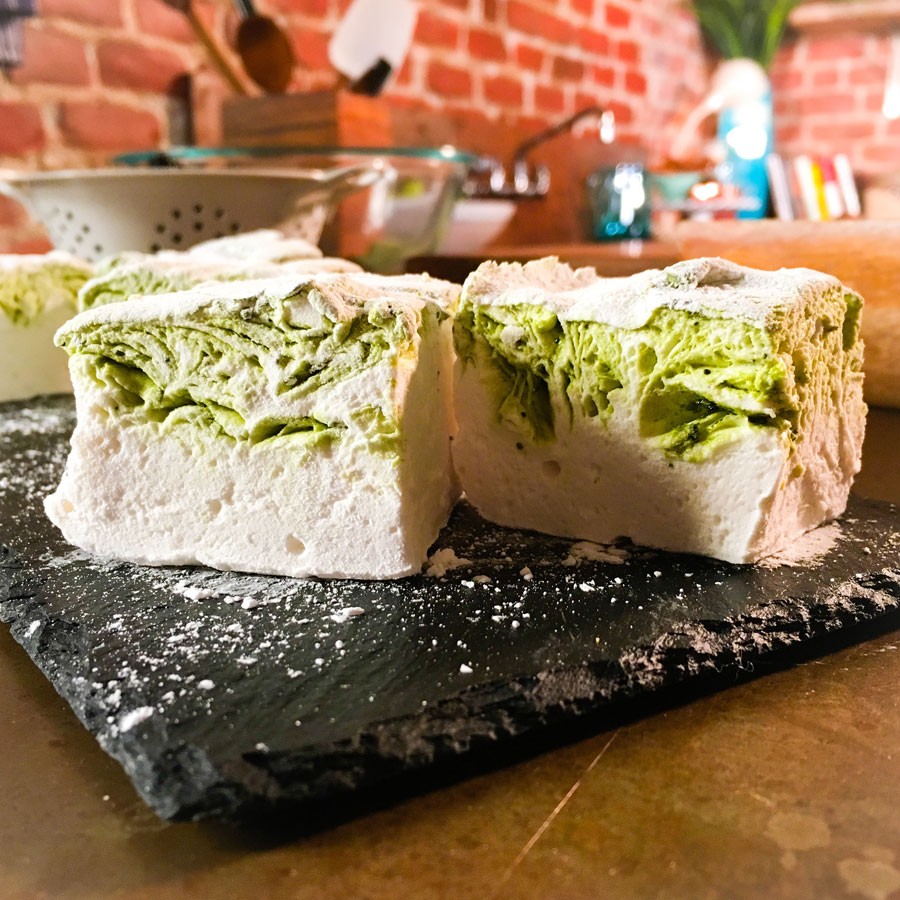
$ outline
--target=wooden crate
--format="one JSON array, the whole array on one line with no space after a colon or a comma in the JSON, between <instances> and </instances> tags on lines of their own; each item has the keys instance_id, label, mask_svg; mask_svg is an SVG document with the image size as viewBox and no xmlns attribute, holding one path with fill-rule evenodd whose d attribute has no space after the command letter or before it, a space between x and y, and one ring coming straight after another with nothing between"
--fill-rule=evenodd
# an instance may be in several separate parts
<instances>
[{"instance_id":1,"label":"wooden crate","mask_svg":"<svg viewBox=\"0 0 900 900\"><path fill-rule=\"evenodd\" d=\"M345 91L324 90L306 93L229 98L223 105L223 143L228 146L277 146L288 145L317 147L332 146L337 147L364 146L387 147L392 143L390 112L381 100L352 94Z\"/></svg>"}]
</instances>

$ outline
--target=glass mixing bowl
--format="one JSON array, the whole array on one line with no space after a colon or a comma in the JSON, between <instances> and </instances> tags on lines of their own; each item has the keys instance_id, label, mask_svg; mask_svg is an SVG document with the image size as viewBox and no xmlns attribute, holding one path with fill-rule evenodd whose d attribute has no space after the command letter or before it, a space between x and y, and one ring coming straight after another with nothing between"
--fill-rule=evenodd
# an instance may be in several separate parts
<instances>
[{"instance_id":1,"label":"glass mixing bowl","mask_svg":"<svg viewBox=\"0 0 900 900\"><path fill-rule=\"evenodd\" d=\"M451 147L431 148L402 148L265 146L237 148L181 148L125 154L114 159L117 164L212 169L264 166L268 169L328 170L364 166L374 173L370 184L335 203L334 220L337 226L329 229L324 242L327 250L356 261L371 271L390 273L402 271L405 259L433 253L439 248L449 225L453 209L470 168L479 163L479 158Z\"/></svg>"}]
</instances>

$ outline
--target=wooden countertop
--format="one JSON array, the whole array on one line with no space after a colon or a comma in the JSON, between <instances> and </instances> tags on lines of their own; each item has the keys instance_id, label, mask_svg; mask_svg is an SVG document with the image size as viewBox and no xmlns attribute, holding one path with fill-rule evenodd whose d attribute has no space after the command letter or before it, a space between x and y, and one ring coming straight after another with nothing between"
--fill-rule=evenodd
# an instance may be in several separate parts
<instances>
[{"instance_id":1,"label":"wooden countertop","mask_svg":"<svg viewBox=\"0 0 900 900\"><path fill-rule=\"evenodd\" d=\"M900 897L900 633L882 633L829 655L686 704L620 722L618 727L516 762L503 769L444 786L309 834L234 830L223 826L161 823L137 798L118 765L106 757L10 636L0 626L0 842L0 896L6 900L181 900L366 898L370 900L475 897L533 900L616 898L883 898ZM874 410L871 414L858 493L900 502L899 412Z\"/></svg>"},{"instance_id":2,"label":"wooden countertop","mask_svg":"<svg viewBox=\"0 0 900 900\"><path fill-rule=\"evenodd\" d=\"M452 280L462 280L485 259L522 262L549 256L555 256L575 267L584 266L595 267L601 275L609 277L630 275L643 270L668 266L680 259L676 245L664 240L629 240L629 241L523 245L490 247L478 255L468 256L434 256L413 258L407 262L407 272L425 272Z\"/></svg>"}]
</instances>

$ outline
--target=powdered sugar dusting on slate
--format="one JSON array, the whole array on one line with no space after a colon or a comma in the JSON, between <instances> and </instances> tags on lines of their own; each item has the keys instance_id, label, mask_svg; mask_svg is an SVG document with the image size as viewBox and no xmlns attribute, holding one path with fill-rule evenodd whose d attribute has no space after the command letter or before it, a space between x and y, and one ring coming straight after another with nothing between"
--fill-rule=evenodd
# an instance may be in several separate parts
<instances>
[{"instance_id":1,"label":"powdered sugar dusting on slate","mask_svg":"<svg viewBox=\"0 0 900 900\"><path fill-rule=\"evenodd\" d=\"M808 532L778 553L761 561L760 565L770 568L781 566L788 566L792 567L817 565L835 548L842 535L842 528L836 523L830 523Z\"/></svg>"}]
</instances>

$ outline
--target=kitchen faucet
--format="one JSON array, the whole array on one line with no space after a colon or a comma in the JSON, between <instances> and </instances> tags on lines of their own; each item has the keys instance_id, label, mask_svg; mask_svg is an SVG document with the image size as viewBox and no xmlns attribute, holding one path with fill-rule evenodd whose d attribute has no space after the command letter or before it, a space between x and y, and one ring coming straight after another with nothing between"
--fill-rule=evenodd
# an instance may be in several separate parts
<instances>
[{"instance_id":1,"label":"kitchen faucet","mask_svg":"<svg viewBox=\"0 0 900 900\"><path fill-rule=\"evenodd\" d=\"M487 197L517 199L543 197L548 193L550 184L550 173L545 165L533 167L528 163L528 156L536 147L569 131L580 121L592 117L597 119L602 143L610 143L614 139L615 125L613 113L598 105L584 108L572 115L525 140L516 149L513 155L511 180L502 162L494 158L484 156L476 166L464 189L465 194L470 197Z\"/></svg>"}]
</instances>

